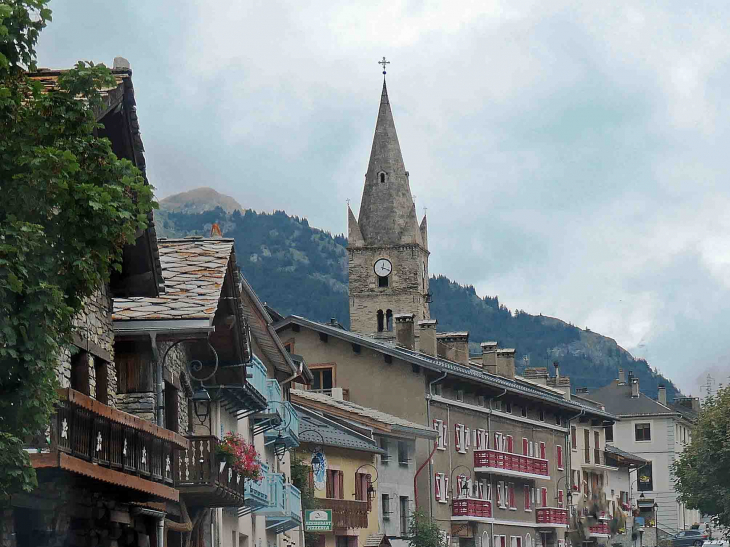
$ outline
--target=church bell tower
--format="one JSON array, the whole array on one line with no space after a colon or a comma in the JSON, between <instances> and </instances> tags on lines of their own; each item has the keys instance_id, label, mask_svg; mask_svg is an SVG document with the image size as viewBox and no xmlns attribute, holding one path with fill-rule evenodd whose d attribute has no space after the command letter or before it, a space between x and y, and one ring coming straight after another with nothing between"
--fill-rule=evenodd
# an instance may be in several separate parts
<instances>
[{"instance_id":1,"label":"church bell tower","mask_svg":"<svg viewBox=\"0 0 730 547\"><path fill-rule=\"evenodd\" d=\"M394 316L400 314L413 314L416 321L430 318L429 311L430 299L428 273L427 222L425 214L419 226L409 183L409 173L405 169L390 105L386 85L384 80L370 159L367 170L358 220L348 205L348 242L350 323L352 331L389 338L395 335Z\"/></svg>"}]
</instances>

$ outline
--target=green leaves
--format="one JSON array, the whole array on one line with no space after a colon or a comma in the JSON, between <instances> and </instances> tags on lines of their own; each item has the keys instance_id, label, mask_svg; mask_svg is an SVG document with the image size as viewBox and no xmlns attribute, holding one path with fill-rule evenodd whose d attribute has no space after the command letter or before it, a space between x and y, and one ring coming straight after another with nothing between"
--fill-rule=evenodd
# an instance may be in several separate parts
<instances>
[{"instance_id":1,"label":"green leaves","mask_svg":"<svg viewBox=\"0 0 730 547\"><path fill-rule=\"evenodd\" d=\"M716 515L719 519L720 525L730 526L730 386L719 390L717 394L706 399L700 413L697 425L693 431L691 441L671 467L676 489L680 494L680 498L688 507L699 509L703 514Z\"/></svg>"},{"instance_id":2,"label":"green leaves","mask_svg":"<svg viewBox=\"0 0 730 547\"><path fill-rule=\"evenodd\" d=\"M35 488L35 474L23 449L23 440L46 429L55 401L56 369L71 338L73 319L83 308L85 301L109 279L110 272L119 266L123 245L134 241L136 232L145 227L153 202L152 191L140 171L128 161L116 158L107 139L94 137L97 122L92 109L102 101L100 90L118 85L107 67L80 62L60 79L58 92L44 93L37 82L30 81L22 74L22 66L31 67L34 61L34 46L39 32L51 17L45 0L0 0L0 41L0 274L0 504L13 492Z\"/></svg>"}]
</instances>

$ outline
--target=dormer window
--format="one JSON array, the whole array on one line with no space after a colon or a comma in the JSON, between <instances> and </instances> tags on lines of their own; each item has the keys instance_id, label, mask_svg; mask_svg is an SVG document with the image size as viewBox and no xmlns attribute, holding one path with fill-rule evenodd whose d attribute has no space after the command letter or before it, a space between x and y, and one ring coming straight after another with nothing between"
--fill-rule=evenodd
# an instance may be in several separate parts
<instances>
[{"instance_id":1,"label":"dormer window","mask_svg":"<svg viewBox=\"0 0 730 547\"><path fill-rule=\"evenodd\" d=\"M386 181L386 176L385 172L380 172L378 176L380 183L385 183Z\"/></svg>"}]
</instances>

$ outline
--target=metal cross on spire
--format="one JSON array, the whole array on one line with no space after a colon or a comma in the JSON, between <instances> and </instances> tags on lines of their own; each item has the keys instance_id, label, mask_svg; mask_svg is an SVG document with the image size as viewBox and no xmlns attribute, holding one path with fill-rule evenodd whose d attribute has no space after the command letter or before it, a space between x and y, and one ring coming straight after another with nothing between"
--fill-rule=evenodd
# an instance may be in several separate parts
<instances>
[{"instance_id":1,"label":"metal cross on spire","mask_svg":"<svg viewBox=\"0 0 730 547\"><path fill-rule=\"evenodd\" d=\"M386 73L386 65L391 63L385 59L387 58L385 57L383 57L381 61L378 61L378 64L381 64L383 68L383 75L387 74Z\"/></svg>"}]
</instances>

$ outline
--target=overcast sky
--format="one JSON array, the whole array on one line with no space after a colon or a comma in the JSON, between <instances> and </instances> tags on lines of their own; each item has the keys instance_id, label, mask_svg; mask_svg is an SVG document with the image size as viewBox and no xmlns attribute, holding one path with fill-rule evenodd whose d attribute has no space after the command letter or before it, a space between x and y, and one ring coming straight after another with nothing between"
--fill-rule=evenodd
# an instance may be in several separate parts
<instances>
[{"instance_id":1,"label":"overcast sky","mask_svg":"<svg viewBox=\"0 0 730 547\"><path fill-rule=\"evenodd\" d=\"M403 154L420 215L428 207L431 272L474 285L480 295L497 295L510 308L551 315L615 338L618 343L674 379L684 390L699 394L696 380L711 365L718 382L726 383L730 367L730 190L729 107L730 5L726 2L601 2L525 1L425 2L189 1L131 2L56 0L51 3L54 20L40 37L38 66L62 68L80 59L109 63L120 54L131 62L150 178L160 197L201 186L210 186L237 199L243 206L266 212L277 209L308 218L312 225L337 233L346 232L346 198L350 198L357 214L383 80L377 61L384 55L389 58L388 88Z\"/></svg>"}]
</instances>

